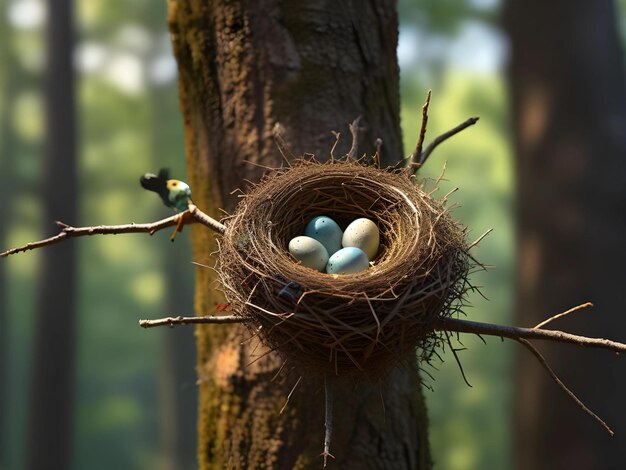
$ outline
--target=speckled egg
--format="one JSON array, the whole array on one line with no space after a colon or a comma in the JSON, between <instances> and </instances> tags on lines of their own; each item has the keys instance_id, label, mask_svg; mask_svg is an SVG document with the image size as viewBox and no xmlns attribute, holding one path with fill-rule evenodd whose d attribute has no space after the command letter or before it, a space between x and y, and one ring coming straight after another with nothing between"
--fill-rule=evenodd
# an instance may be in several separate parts
<instances>
[{"instance_id":1,"label":"speckled egg","mask_svg":"<svg viewBox=\"0 0 626 470\"><path fill-rule=\"evenodd\" d=\"M337 223L331 218L327 216L317 216L308 223L305 228L304 235L315 239L321 243L326 249L329 255L330 256L342 248L342 242L343 232Z\"/></svg>"},{"instance_id":2,"label":"speckled egg","mask_svg":"<svg viewBox=\"0 0 626 470\"><path fill-rule=\"evenodd\" d=\"M348 247L340 249L329 258L326 268L326 272L329 274L345 274L356 273L364 270L369 267L369 261L365 252L359 248L353 247Z\"/></svg>"},{"instance_id":3,"label":"speckled egg","mask_svg":"<svg viewBox=\"0 0 626 470\"><path fill-rule=\"evenodd\" d=\"M366 218L359 218L350 223L343 234L342 241L343 247L355 247L359 248L365 252L369 260L373 260L376 256L378 252L380 243L380 234L377 225L372 221Z\"/></svg>"},{"instance_id":4,"label":"speckled egg","mask_svg":"<svg viewBox=\"0 0 626 470\"><path fill-rule=\"evenodd\" d=\"M310 237L304 236L299 236L292 239L289 243L289 253L304 266L320 271L324 271L326 267L329 258L328 253L324 246L318 241Z\"/></svg>"}]
</instances>

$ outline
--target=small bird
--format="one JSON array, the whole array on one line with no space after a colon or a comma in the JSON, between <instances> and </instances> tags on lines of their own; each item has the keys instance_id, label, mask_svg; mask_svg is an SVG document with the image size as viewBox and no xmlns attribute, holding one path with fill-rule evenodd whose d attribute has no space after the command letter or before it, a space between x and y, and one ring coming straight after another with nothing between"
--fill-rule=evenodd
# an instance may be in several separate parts
<instances>
[{"instance_id":1,"label":"small bird","mask_svg":"<svg viewBox=\"0 0 626 470\"><path fill-rule=\"evenodd\" d=\"M169 179L169 173L167 169L161 169L157 175L151 173L147 173L140 177L140 183L143 188L158 193L165 205L179 211L183 211L179 216L176 228L170 239L173 243L178 232L181 232L184 225L189 214L187 211L188 205L191 201L191 190L188 184L182 181L174 179Z\"/></svg>"},{"instance_id":2,"label":"small bird","mask_svg":"<svg viewBox=\"0 0 626 470\"><path fill-rule=\"evenodd\" d=\"M191 190L188 184L179 180L169 178L169 173L167 169L161 169L157 175L150 173L144 174L140 179L140 183L143 188L158 193L164 204L168 207L174 208L180 211L184 211L188 208L188 204L191 200Z\"/></svg>"}]
</instances>

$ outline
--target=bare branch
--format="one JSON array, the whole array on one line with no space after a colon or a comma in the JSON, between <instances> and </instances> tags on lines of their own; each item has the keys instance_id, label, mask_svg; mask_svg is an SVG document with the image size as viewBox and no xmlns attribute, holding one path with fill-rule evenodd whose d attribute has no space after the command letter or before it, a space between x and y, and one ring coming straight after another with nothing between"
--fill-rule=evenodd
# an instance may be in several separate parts
<instances>
[{"instance_id":1,"label":"bare branch","mask_svg":"<svg viewBox=\"0 0 626 470\"><path fill-rule=\"evenodd\" d=\"M593 307L593 305L590 301L585 303L577 306L570 309L566 311L553 316L543 321L534 327L534 329L539 329L543 327L549 323L557 319L565 316L576 311L589 307Z\"/></svg>"},{"instance_id":2,"label":"bare branch","mask_svg":"<svg viewBox=\"0 0 626 470\"><path fill-rule=\"evenodd\" d=\"M479 119L479 117L471 117L465 121L454 128L442 134L436 138L430 143L419 157L419 160L416 164L418 169L422 167L430 155L437 146L449 138L453 136L467 128L475 124Z\"/></svg>"},{"instance_id":3,"label":"bare branch","mask_svg":"<svg viewBox=\"0 0 626 470\"><path fill-rule=\"evenodd\" d=\"M526 347L537 359L543 367L544 367L551 377L564 392L586 413L596 420L600 425L604 427L611 436L615 436L613 430L597 415L586 406L559 378L547 362L541 353L528 341L518 337L516 340Z\"/></svg>"},{"instance_id":4,"label":"bare branch","mask_svg":"<svg viewBox=\"0 0 626 470\"><path fill-rule=\"evenodd\" d=\"M0 253L0 257L6 257L21 252L23 252L58 243L64 240L84 236L89 236L103 234L145 233L152 234L165 228L177 225L178 221L182 214L178 214L159 221L151 223L137 224L133 223L121 225L105 226L79 227L72 227L60 222L56 222L62 229L58 235L40 241L29 243L20 247L11 249L4 252Z\"/></svg>"},{"instance_id":5,"label":"bare branch","mask_svg":"<svg viewBox=\"0 0 626 470\"><path fill-rule=\"evenodd\" d=\"M159 319L149 320L143 319L139 321L139 325L144 328L149 328L161 326L170 326L190 324L226 324L243 323L243 319L241 317L234 315L209 316L199 316L185 317L181 316L173 317L168 317Z\"/></svg>"},{"instance_id":6,"label":"bare branch","mask_svg":"<svg viewBox=\"0 0 626 470\"><path fill-rule=\"evenodd\" d=\"M61 229L60 233L52 237L15 248L0 253L0 257L6 257L14 254L31 250L58 243L67 239L86 236L113 234L140 233L147 233L151 235L165 228L173 226L177 227L176 231L180 231L184 225L188 225L194 223L199 223L221 234L225 233L226 227L222 224L198 209L191 201L188 205L189 209L179 214L151 223L136 224L134 223L119 225L107 226L73 227L58 221L56 223Z\"/></svg>"},{"instance_id":7,"label":"bare branch","mask_svg":"<svg viewBox=\"0 0 626 470\"><path fill-rule=\"evenodd\" d=\"M588 337L575 335L557 330L546 330L535 328L529 328L506 326L471 321L454 318L440 318L435 327L436 330L487 335L512 339L518 341L520 338L530 340L534 339L552 341L573 344L584 347L591 347L610 350L619 353L626 352L626 344L620 343L605 339Z\"/></svg>"}]
</instances>

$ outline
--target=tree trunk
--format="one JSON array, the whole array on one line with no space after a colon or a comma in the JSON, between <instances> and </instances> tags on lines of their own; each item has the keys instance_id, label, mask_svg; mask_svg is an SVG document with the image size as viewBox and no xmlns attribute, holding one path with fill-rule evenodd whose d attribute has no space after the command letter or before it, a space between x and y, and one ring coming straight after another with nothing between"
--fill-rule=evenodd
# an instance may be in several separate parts
<instances>
[{"instance_id":1,"label":"tree trunk","mask_svg":"<svg viewBox=\"0 0 626 470\"><path fill-rule=\"evenodd\" d=\"M231 192L246 185L245 180L257 181L263 172L256 164L275 167L282 162L270 135L275 122L281 122L287 130L286 137L296 154L315 153L319 159L328 158L335 129L346 135L336 153L346 153L350 143L346 125L359 115L363 116L362 151L372 152L375 137L383 138L383 163L395 163L402 155L399 115L398 69L396 60L397 22L395 1L281 2L274 0L253 1L169 1L169 24L180 74L180 97L185 129L188 170L196 204L217 217L220 207L232 212L237 199ZM200 398L199 421L199 460L201 468L320 468L324 426L323 385L303 378L283 414L278 413L300 374L283 370L273 382L282 361L273 353L249 365L254 347L240 327L210 326L198 328ZM336 390L334 435L332 449L337 460L329 462L331 468L385 468L402 469L429 468L430 460L427 438L427 420L417 370L395 370L382 391L387 419L383 412L380 387L365 384ZM211 269L198 268L196 286L196 313L212 313L219 298ZM192 233L195 260L208 264L216 245L211 232L195 226Z\"/></svg>"},{"instance_id":2,"label":"tree trunk","mask_svg":"<svg viewBox=\"0 0 626 470\"><path fill-rule=\"evenodd\" d=\"M41 253L42 261L39 274L39 294L35 336L35 343L28 443L27 469L70 468L72 432L72 407L74 391L75 323L75 243L66 243L50 247ZM71 0L49 0L48 5L48 26L45 39L48 45L45 100L46 134L42 195L44 203L43 220L61 220L72 225L76 224L77 185L74 116L74 77L72 65L73 37ZM58 228L48 224L45 229L51 235L58 232Z\"/></svg>"},{"instance_id":3,"label":"tree trunk","mask_svg":"<svg viewBox=\"0 0 626 470\"><path fill-rule=\"evenodd\" d=\"M626 79L613 2L608 0L584 1L508 0L505 11L505 23L512 41L512 59L510 71L519 184L519 323L532 326L549 316L584 301L594 301L597 311L578 313L560 321L559 328L590 335L625 340L624 283L626 224ZM520 353L517 386L516 425L519 469L580 468L615 468L625 461L626 374L624 361L603 352L566 348L560 345L542 345L548 360L569 386L593 409L613 426L618 436L613 440L560 391L529 354Z\"/></svg>"}]
</instances>

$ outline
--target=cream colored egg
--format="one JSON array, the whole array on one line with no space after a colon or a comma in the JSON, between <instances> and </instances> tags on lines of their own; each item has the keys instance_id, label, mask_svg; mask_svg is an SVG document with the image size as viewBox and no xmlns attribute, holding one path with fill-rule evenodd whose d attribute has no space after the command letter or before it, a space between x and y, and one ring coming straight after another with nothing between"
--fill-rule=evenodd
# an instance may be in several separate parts
<instances>
[{"instance_id":1,"label":"cream colored egg","mask_svg":"<svg viewBox=\"0 0 626 470\"><path fill-rule=\"evenodd\" d=\"M373 260L378 253L380 242L380 234L377 225L372 221L366 218L359 218L350 223L344 232L342 240L343 247L355 247L359 248L365 252L369 260Z\"/></svg>"},{"instance_id":2,"label":"cream colored egg","mask_svg":"<svg viewBox=\"0 0 626 470\"><path fill-rule=\"evenodd\" d=\"M299 236L292 239L289 243L289 253L304 266L320 271L324 271L329 258L327 251L323 245L318 241L310 237L304 236Z\"/></svg>"}]
</instances>

